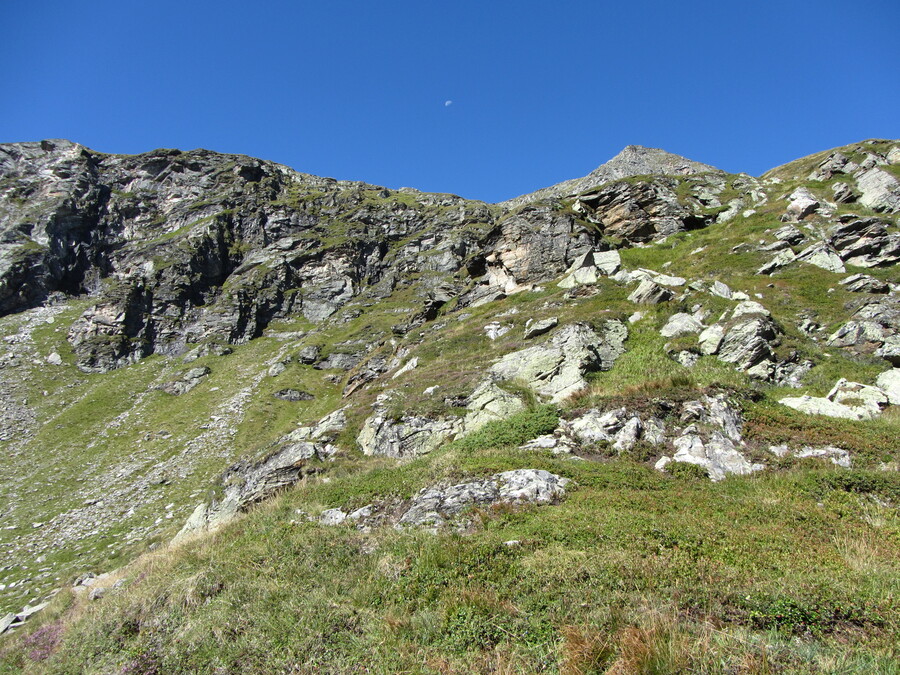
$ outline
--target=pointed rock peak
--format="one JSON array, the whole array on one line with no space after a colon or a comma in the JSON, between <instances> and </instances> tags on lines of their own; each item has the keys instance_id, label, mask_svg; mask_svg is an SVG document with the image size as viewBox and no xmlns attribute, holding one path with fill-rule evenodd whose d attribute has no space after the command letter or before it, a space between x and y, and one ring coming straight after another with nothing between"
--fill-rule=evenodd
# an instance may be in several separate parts
<instances>
[{"instance_id":1,"label":"pointed rock peak","mask_svg":"<svg viewBox=\"0 0 900 675\"><path fill-rule=\"evenodd\" d=\"M503 202L505 206L513 207L536 200L573 195L595 188L605 183L633 176L648 175L690 175L708 172L722 173L719 169L657 148L650 148L638 145L628 145L614 157L584 177L570 180Z\"/></svg>"}]
</instances>

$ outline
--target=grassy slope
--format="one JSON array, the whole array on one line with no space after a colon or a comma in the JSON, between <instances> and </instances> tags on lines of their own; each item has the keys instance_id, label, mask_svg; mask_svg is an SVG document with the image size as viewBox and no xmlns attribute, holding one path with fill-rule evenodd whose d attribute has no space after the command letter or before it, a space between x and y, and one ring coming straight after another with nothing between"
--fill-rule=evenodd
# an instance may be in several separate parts
<instances>
[{"instance_id":1,"label":"grassy slope","mask_svg":"<svg viewBox=\"0 0 900 675\"><path fill-rule=\"evenodd\" d=\"M667 357L658 330L671 314L702 303L714 319L734 304L702 293L646 311L644 319L630 326L628 350L612 371L595 375L590 389L568 405L571 409L676 393L716 384L746 392L747 437L757 443L836 444L854 451L857 471L839 474L814 463L786 462L785 471L716 484L661 476L630 458L590 464L521 453L488 436L466 449L462 444L404 466L357 455L352 440L377 393L393 389L397 411L452 415L443 398L468 392L495 358L521 346L525 320L557 315L562 322L626 317L637 308L626 301L629 290L603 279L596 295L572 301L553 285L458 314L447 314L401 341L419 358L419 367L394 381L379 382L340 402L340 386L323 383L320 372L292 362L280 376L260 380L236 429L231 457L260 454L281 434L342 404L351 406L344 450L323 481L301 485L210 538L146 556L125 572L128 588L90 606L63 593L50 612L33 621L0 658L9 672L118 672L203 672L220 665L224 672L348 672L366 665L376 672L556 671L593 672L616 664L620 672L650 671L655 658L668 670L738 671L890 672L896 635L898 518L885 499L898 500L897 474L866 473L883 462L897 462L897 415L863 424L807 417L773 403L787 392L762 387L710 356L689 370ZM72 368L32 384L35 392L47 390L40 413L45 424L34 447L62 449L54 457L39 455L36 475L66 457L60 480L40 487L65 508L68 481L79 475L89 439L104 438L91 447L93 461L111 461L143 442L160 458L179 449L190 437L153 440L152 432L166 426L185 429L208 417L216 403L258 377L265 361L315 342L326 352L389 332L412 301L413 289L402 289L389 299L367 307L360 318L331 324L287 346L268 337L238 347L232 356L202 359L214 372L198 389L176 400L146 388L161 377L159 360L101 376L83 376ZM828 333L845 320L852 295L837 283L843 276L799 263L768 278L753 274L769 255L732 246L770 238L786 203L775 200L748 218L668 238L663 244L621 251L626 268L648 267L695 279L718 279L764 303L787 332L781 349L797 349L817 361L800 393L824 394L839 376L870 383L885 364L809 343L796 328L800 315L817 319ZM580 487L559 507L479 514L484 523L470 536L355 531L292 523L294 509L349 508L392 495L404 497L442 477L454 479L524 466L553 470L576 479ZM165 501L176 502L176 515L117 558L124 561L149 543L171 535L223 465L219 457L160 490L160 501L139 511L135 522L147 522ZM105 539L88 540L65 573L116 566ZM103 437L104 426L136 396L143 396L142 422ZM816 163L774 170L784 182L771 189L773 198L789 191ZM270 397L284 386L315 392L317 400L297 406ZM61 335L47 331L36 338L72 361ZM514 328L493 343L480 328L494 319ZM864 271L884 279L899 282L895 269ZM47 517L36 511L16 515L24 521ZM422 391L440 383L439 394L426 399ZM386 341L375 353L389 355L395 347ZM302 320L278 330L310 329ZM516 548L501 545L509 538L524 542ZM169 374L188 366L166 365Z\"/></svg>"}]
</instances>

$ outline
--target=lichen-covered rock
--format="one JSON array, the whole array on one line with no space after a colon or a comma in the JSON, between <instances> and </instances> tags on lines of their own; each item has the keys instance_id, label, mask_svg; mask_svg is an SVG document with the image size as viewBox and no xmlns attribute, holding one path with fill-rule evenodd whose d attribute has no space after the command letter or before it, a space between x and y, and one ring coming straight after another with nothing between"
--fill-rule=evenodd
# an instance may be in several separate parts
<instances>
[{"instance_id":1,"label":"lichen-covered rock","mask_svg":"<svg viewBox=\"0 0 900 675\"><path fill-rule=\"evenodd\" d=\"M508 354L491 367L491 375L502 380L517 380L554 402L559 402L587 386L584 376L587 372L610 369L618 357L623 353L627 330L622 322L610 320L604 324L601 335L585 324L571 324L558 331L548 344L529 348Z\"/></svg>"},{"instance_id":2,"label":"lichen-covered rock","mask_svg":"<svg viewBox=\"0 0 900 675\"><path fill-rule=\"evenodd\" d=\"M778 329L769 317L751 314L742 316L739 320L728 328L719 347L718 358L723 361L734 364L738 369L747 370L765 360L771 360L773 356L772 345L778 340Z\"/></svg>"},{"instance_id":3,"label":"lichen-covered rock","mask_svg":"<svg viewBox=\"0 0 900 675\"><path fill-rule=\"evenodd\" d=\"M410 458L431 452L445 442L451 440L460 430L460 421L455 419L436 419L420 416L405 415L393 420L386 411L381 410L376 412L365 421L357 437L357 443L361 451L366 455L374 455L398 458Z\"/></svg>"},{"instance_id":4,"label":"lichen-covered rock","mask_svg":"<svg viewBox=\"0 0 900 675\"><path fill-rule=\"evenodd\" d=\"M569 480L543 470L521 469L495 474L487 479L447 486L435 486L424 489L417 494L397 523L397 527L409 527L420 526L439 527L471 506L491 504L548 504L560 500L565 494Z\"/></svg>"},{"instance_id":5,"label":"lichen-covered rock","mask_svg":"<svg viewBox=\"0 0 900 675\"><path fill-rule=\"evenodd\" d=\"M462 422L461 433L467 434L477 430L489 422L502 420L526 407L525 402L519 397L503 389L491 380L485 380L479 384L469 397L466 406L469 411Z\"/></svg>"}]
</instances>

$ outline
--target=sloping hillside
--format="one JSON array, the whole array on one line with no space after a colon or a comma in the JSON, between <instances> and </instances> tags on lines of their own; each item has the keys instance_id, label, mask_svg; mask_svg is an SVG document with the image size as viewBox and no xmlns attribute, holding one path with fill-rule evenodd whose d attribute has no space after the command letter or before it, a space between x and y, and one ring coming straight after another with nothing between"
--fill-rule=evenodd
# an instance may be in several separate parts
<instances>
[{"instance_id":1,"label":"sloping hillside","mask_svg":"<svg viewBox=\"0 0 900 675\"><path fill-rule=\"evenodd\" d=\"M502 205L307 176L270 162L200 151L105 156L64 140L0 146L0 300L2 431L0 618L0 672L684 672L893 672L897 641L900 355L900 141L868 141L804 158L754 179L634 145L587 177Z\"/></svg>"}]
</instances>

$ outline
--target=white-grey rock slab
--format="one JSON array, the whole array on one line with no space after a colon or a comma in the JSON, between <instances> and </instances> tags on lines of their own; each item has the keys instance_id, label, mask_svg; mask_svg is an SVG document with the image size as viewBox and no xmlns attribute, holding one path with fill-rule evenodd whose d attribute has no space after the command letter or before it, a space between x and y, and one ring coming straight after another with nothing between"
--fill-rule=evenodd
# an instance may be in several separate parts
<instances>
[{"instance_id":1,"label":"white-grey rock slab","mask_svg":"<svg viewBox=\"0 0 900 675\"><path fill-rule=\"evenodd\" d=\"M863 205L876 211L889 212L900 212L900 181L888 172L883 169L875 167L868 170L857 177L857 185L861 192L859 202Z\"/></svg>"},{"instance_id":2,"label":"white-grey rock slab","mask_svg":"<svg viewBox=\"0 0 900 675\"><path fill-rule=\"evenodd\" d=\"M806 248L797 255L796 259L821 268L834 273L845 273L846 269L841 259L833 249L827 245L822 243L816 243Z\"/></svg>"}]
</instances>

